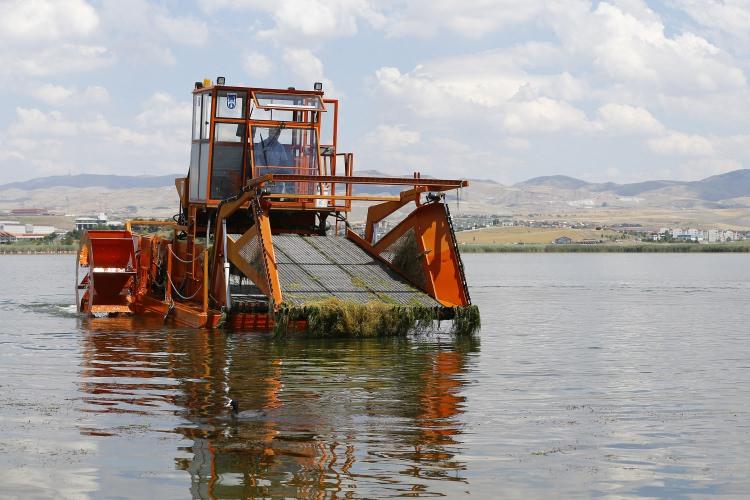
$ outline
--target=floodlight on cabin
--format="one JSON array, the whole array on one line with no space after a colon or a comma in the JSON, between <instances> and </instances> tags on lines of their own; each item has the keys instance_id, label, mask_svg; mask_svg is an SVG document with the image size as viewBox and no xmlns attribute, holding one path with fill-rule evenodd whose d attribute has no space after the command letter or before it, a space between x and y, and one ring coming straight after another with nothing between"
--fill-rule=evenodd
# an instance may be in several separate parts
<instances>
[{"instance_id":1,"label":"floodlight on cabin","mask_svg":"<svg viewBox=\"0 0 750 500\"><path fill-rule=\"evenodd\" d=\"M199 81L196 81L195 84L195 89L199 89L203 88L203 83Z\"/></svg>"},{"instance_id":2,"label":"floodlight on cabin","mask_svg":"<svg viewBox=\"0 0 750 500\"><path fill-rule=\"evenodd\" d=\"M314 90L317 91L322 91L323 87L323 86L322 82L315 82L314 85Z\"/></svg>"},{"instance_id":3,"label":"floodlight on cabin","mask_svg":"<svg viewBox=\"0 0 750 500\"><path fill-rule=\"evenodd\" d=\"M218 76L216 80L218 86L219 85L225 85L225 81L226 81L224 76Z\"/></svg>"}]
</instances>

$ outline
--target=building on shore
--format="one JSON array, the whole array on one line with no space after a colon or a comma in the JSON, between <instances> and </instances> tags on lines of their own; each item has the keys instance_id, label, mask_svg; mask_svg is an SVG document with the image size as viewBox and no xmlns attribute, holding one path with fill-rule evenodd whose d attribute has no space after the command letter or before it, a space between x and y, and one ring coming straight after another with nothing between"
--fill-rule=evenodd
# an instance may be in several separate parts
<instances>
[{"instance_id":1,"label":"building on shore","mask_svg":"<svg viewBox=\"0 0 750 500\"><path fill-rule=\"evenodd\" d=\"M11 233L4 231L0 230L0 244L8 244L12 243L16 241L16 236Z\"/></svg>"},{"instance_id":2,"label":"building on shore","mask_svg":"<svg viewBox=\"0 0 750 500\"><path fill-rule=\"evenodd\" d=\"M559 245L570 244L573 242L572 238L566 236L562 236L557 238L553 241L553 244Z\"/></svg>"},{"instance_id":3,"label":"building on shore","mask_svg":"<svg viewBox=\"0 0 750 500\"><path fill-rule=\"evenodd\" d=\"M0 221L0 231L13 235L16 240L27 239L40 239L56 233L61 232L58 229L52 226L28 224L23 224L17 221Z\"/></svg>"},{"instance_id":4,"label":"building on shore","mask_svg":"<svg viewBox=\"0 0 750 500\"><path fill-rule=\"evenodd\" d=\"M9 215L14 216L37 216L48 215L48 210L41 208L17 208L9 210Z\"/></svg>"},{"instance_id":5,"label":"building on shore","mask_svg":"<svg viewBox=\"0 0 750 500\"><path fill-rule=\"evenodd\" d=\"M108 221L105 213L101 213L96 216L84 216L76 217L75 221L75 225L76 229L80 231L92 229L96 229L98 227L102 227L106 226Z\"/></svg>"}]
</instances>

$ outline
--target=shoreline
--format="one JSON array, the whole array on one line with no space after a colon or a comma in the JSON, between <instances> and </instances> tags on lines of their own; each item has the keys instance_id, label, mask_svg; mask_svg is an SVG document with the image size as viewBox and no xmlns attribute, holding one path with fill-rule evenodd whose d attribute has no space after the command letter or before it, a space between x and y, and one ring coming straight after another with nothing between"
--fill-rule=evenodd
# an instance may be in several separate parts
<instances>
[{"instance_id":1,"label":"shoreline","mask_svg":"<svg viewBox=\"0 0 750 500\"><path fill-rule=\"evenodd\" d=\"M739 244L734 243L712 244L678 243L661 243L655 244L643 243L641 244L622 245L616 244L595 244L590 245L578 244L566 244L562 245L546 244L464 244L458 246L461 253L750 253L750 244L745 243Z\"/></svg>"},{"instance_id":2,"label":"shoreline","mask_svg":"<svg viewBox=\"0 0 750 500\"><path fill-rule=\"evenodd\" d=\"M77 249L46 249L42 248L38 249L26 247L24 248L11 249L7 248L0 248L0 256L5 255L45 255L68 254L75 254Z\"/></svg>"},{"instance_id":3,"label":"shoreline","mask_svg":"<svg viewBox=\"0 0 750 500\"><path fill-rule=\"evenodd\" d=\"M750 243L697 244L683 243L667 243L655 244L643 243L630 245L608 244L598 244L594 245L572 244L559 245L549 244L459 244L460 253L618 253L750 253ZM0 248L0 255L43 255L76 254L76 248L65 248L51 249L27 247L21 248Z\"/></svg>"}]
</instances>

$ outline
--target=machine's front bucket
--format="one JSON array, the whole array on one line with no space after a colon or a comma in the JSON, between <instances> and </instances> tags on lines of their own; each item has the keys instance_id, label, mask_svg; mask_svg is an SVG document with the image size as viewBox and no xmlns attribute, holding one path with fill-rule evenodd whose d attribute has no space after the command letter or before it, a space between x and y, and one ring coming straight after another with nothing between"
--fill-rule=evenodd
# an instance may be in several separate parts
<instances>
[{"instance_id":1,"label":"machine's front bucket","mask_svg":"<svg viewBox=\"0 0 750 500\"><path fill-rule=\"evenodd\" d=\"M78 304L80 312L92 314L101 313L116 313L129 312L129 290L131 282L135 274L135 260L133 240L130 231L88 231L82 239L79 254L79 269L83 269L86 273L78 288L85 291Z\"/></svg>"},{"instance_id":2,"label":"machine's front bucket","mask_svg":"<svg viewBox=\"0 0 750 500\"><path fill-rule=\"evenodd\" d=\"M248 278L266 295L277 314L290 311L291 318L308 322L308 330L339 329L341 321L357 331L401 332L434 320L457 318L471 305L450 221L443 204L432 204L420 207L389 235L373 246L351 232L346 237L317 235L273 234L263 218L243 235L228 235L228 260ZM369 321L370 327L360 326Z\"/></svg>"}]
</instances>

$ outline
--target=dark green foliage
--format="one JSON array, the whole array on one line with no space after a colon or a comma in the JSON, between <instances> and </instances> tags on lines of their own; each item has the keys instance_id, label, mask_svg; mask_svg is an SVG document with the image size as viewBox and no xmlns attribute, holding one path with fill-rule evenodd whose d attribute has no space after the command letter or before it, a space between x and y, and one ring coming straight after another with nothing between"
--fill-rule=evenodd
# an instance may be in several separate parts
<instances>
[{"instance_id":1,"label":"dark green foliage","mask_svg":"<svg viewBox=\"0 0 750 500\"><path fill-rule=\"evenodd\" d=\"M403 306L375 301L363 304L331 298L309 303L303 306L284 306L275 315L275 334L286 334L293 322L306 321L306 333L315 336L348 337L403 336L409 333L423 333L433 328L440 319L440 308L413 305ZM474 305L463 308L455 308L455 316L452 333L464 335L475 333L480 325L478 308Z\"/></svg>"},{"instance_id":2,"label":"dark green foliage","mask_svg":"<svg viewBox=\"0 0 750 500\"><path fill-rule=\"evenodd\" d=\"M481 326L481 320L478 306L474 305L470 305L465 307L458 307L454 308L454 315L452 328L452 332L457 335L470 335L480 330Z\"/></svg>"}]
</instances>

